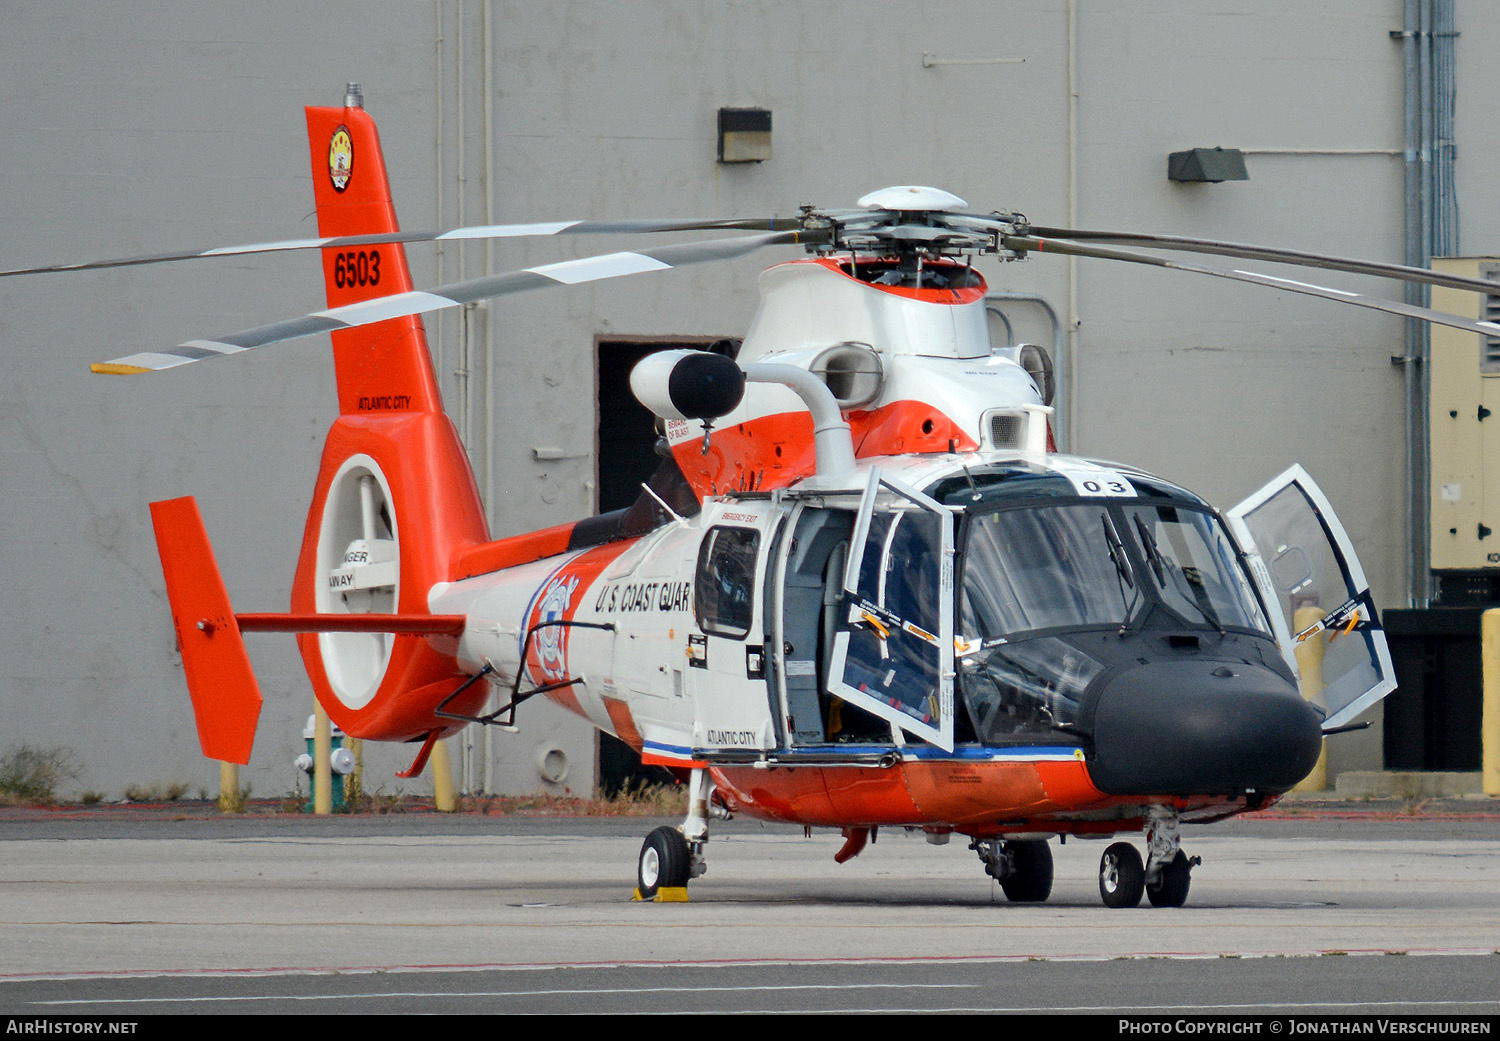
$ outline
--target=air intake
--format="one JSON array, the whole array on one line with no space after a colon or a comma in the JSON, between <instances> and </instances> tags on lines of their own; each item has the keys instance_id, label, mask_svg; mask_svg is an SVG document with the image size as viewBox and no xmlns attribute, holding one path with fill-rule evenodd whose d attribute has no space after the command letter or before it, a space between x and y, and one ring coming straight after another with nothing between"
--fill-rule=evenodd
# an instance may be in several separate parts
<instances>
[{"instance_id":1,"label":"air intake","mask_svg":"<svg viewBox=\"0 0 1500 1041\"><path fill-rule=\"evenodd\" d=\"M1025 426L1024 417L1016 414L999 412L991 414L989 421L989 441L991 447L999 449L1020 449L1023 444Z\"/></svg>"},{"instance_id":2,"label":"air intake","mask_svg":"<svg viewBox=\"0 0 1500 1041\"><path fill-rule=\"evenodd\" d=\"M1048 437L1048 419L1053 410L1049 407L1037 405L1020 405L986 411L981 418L981 427L985 440L984 447L992 450L1025 453L1042 453L1047 451Z\"/></svg>"},{"instance_id":3,"label":"air intake","mask_svg":"<svg viewBox=\"0 0 1500 1041\"><path fill-rule=\"evenodd\" d=\"M810 371L824 382L839 404L840 409L846 410L871 404L879 398L885 382L884 367L879 353L867 343L844 342L829 348L818 355L811 364Z\"/></svg>"}]
</instances>

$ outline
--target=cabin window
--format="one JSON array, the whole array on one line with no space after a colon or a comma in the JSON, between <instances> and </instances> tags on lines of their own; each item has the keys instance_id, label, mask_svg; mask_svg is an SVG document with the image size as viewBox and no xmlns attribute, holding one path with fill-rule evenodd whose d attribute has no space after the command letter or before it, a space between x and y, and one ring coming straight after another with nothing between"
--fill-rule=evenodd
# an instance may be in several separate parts
<instances>
[{"instance_id":1,"label":"cabin window","mask_svg":"<svg viewBox=\"0 0 1500 1041\"><path fill-rule=\"evenodd\" d=\"M753 591L760 536L758 530L734 527L713 527L708 533L700 549L694 593L695 613L698 626L707 633L739 639L749 634L753 619Z\"/></svg>"}]
</instances>

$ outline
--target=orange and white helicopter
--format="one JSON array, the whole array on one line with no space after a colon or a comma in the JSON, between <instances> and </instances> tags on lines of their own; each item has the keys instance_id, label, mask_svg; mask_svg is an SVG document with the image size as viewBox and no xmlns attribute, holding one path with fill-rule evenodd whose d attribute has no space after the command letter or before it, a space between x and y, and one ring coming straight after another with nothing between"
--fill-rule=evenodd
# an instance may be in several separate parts
<instances>
[{"instance_id":1,"label":"orange and white helicopter","mask_svg":"<svg viewBox=\"0 0 1500 1041\"><path fill-rule=\"evenodd\" d=\"M1111 843L1100 858L1099 891L1108 906L1183 905L1196 859L1181 851L1179 826L1265 808L1300 781L1317 762L1322 740L1394 688L1390 659L1363 573L1326 499L1298 467L1223 515L1193 493L1134 467L1057 454L1049 430L1052 364L1039 347L992 349L975 259L1061 251L1233 278L1496 334L1500 326L1250 272L1204 268L1114 248L1127 244L1291 263L1481 289L1489 286L1428 271L1224 243L1036 228L1018 214L976 214L943 190L905 186L876 191L846 210L803 209L795 219L562 223L398 232L375 126L353 87L344 106L306 110L320 237L206 251L209 255L321 248L330 309L242 333L133 355L94 367L105 372L155 371L313 333L331 332L340 408L325 445L287 614L235 614L192 498L153 503L152 514L204 753L247 764L261 702L242 633L295 631L317 698L349 736L421 744L409 774L420 771L434 743L472 723L511 725L525 700L543 694L673 771L691 790L686 821L647 835L637 868L645 898L702 874L711 818L733 813L843 831L842 863L884 827L921 828L938 843L959 832L1012 901L1045 901L1052 887L1051 837L1145 834L1146 859L1129 840ZM797 243L810 252L761 275L762 302L737 354L674 350L646 358L631 375L634 393L664 421L662 466L631 509L494 541L468 461L442 403L419 315L505 293L643 273ZM759 234L572 260L419 292L412 287L402 243L437 238L694 230L733 228ZM1298 686L1298 646L1321 649L1321 677ZM187 258L173 253L69 268ZM495 689L505 705L481 716Z\"/></svg>"}]
</instances>

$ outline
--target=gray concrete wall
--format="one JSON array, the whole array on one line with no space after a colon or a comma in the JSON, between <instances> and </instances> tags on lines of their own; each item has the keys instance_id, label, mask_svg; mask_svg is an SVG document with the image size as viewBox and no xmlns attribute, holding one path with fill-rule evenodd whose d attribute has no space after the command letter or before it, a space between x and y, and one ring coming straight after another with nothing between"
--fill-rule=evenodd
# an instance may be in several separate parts
<instances>
[{"instance_id":1,"label":"gray concrete wall","mask_svg":"<svg viewBox=\"0 0 1500 1041\"><path fill-rule=\"evenodd\" d=\"M1400 1L1076 3L1072 35L1065 0L997 4L605 2L267 5L132 3L64 6L12 0L1 8L0 266L287 237L313 228L302 105L338 103L345 80L360 80L381 131L402 222L409 227L566 218L788 213L804 202L836 207L892 182L941 184L982 209L1022 210L1039 223L1066 223L1073 178L1078 224L1262 242L1398 261L1401 256L1401 84ZM146 516L149 499L197 494L238 607L271 611L284 606L322 435L334 412L326 343L311 340L155 377L92 378L88 362L314 310L323 305L316 258L287 256L0 282L0 584L0 740L73 745L87 766L77 786L115 793L128 784L217 784L196 748ZM1183 275L1042 257L985 271L995 288L1044 294L1066 318L1072 287L1078 323L1066 424L1075 450L1143 464L1226 505L1298 459L1322 482L1356 540L1379 599L1403 607L1404 501L1399 322L1317 301ZM719 267L522 296L430 323L447 398L471 445L497 536L570 519L592 510L595 337L735 336L753 313L759 257ZM1458 139L1463 251L1500 251L1500 208L1484 189L1497 144L1487 125L1496 7L1467 3L1460 10ZM290 641L264 636L251 648L268 701L250 781L261 795L286 791L311 695ZM419 286L619 247L620 243L577 239L412 250ZM744 168L715 163L715 110L748 104L774 110L774 159ZM1216 144L1248 150L1249 182L1188 186L1166 181L1168 152ZM536 724L501 751L502 785L531 787ZM1378 766L1378 733L1336 742L1333 769ZM592 746L586 729L558 733L577 767ZM1352 289L1396 292L1390 284L1327 276ZM1076 85L1076 137L1069 139L1069 55ZM400 748L375 763L391 791ZM573 458L537 463L533 447L561 448Z\"/></svg>"}]
</instances>

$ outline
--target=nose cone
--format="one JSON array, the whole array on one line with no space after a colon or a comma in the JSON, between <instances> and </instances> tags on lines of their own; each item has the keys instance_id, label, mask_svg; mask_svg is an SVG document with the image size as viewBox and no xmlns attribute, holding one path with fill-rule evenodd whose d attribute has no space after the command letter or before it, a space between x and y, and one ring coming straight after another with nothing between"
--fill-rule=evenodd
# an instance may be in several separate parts
<instances>
[{"instance_id":1,"label":"nose cone","mask_svg":"<svg viewBox=\"0 0 1500 1041\"><path fill-rule=\"evenodd\" d=\"M1321 751L1321 720L1316 712L1285 679L1262 666L1197 660L1141 663L1108 679L1097 697L1093 726L1094 754L1088 765L1095 786L1108 794L1227 794L1248 790L1276 793L1287 791L1312 771Z\"/></svg>"}]
</instances>

